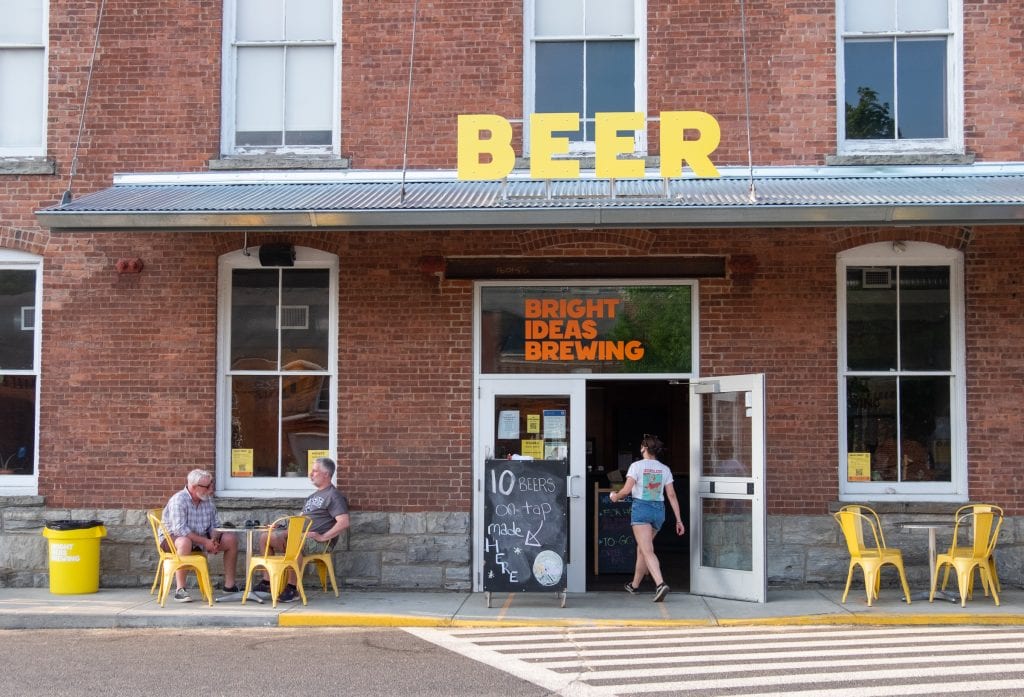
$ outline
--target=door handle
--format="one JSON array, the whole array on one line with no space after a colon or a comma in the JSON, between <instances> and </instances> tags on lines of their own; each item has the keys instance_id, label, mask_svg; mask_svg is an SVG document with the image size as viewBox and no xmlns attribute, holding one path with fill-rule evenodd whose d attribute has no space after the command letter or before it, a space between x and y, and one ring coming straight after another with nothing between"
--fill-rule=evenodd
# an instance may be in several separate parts
<instances>
[{"instance_id":1,"label":"door handle","mask_svg":"<svg viewBox=\"0 0 1024 697\"><path fill-rule=\"evenodd\" d=\"M579 494L574 493L573 488L573 480L579 478L579 475L569 475L566 479L567 498L580 498Z\"/></svg>"}]
</instances>

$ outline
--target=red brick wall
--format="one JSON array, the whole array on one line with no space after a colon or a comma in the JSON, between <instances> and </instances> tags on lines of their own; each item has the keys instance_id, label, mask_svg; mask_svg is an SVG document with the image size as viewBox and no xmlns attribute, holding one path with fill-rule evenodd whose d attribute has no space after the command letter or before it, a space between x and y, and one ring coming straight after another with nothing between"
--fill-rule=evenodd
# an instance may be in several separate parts
<instances>
[{"instance_id":1,"label":"red brick wall","mask_svg":"<svg viewBox=\"0 0 1024 697\"><path fill-rule=\"evenodd\" d=\"M955 245L958 230L804 230L574 231L263 234L336 253L341 259L341 482L365 511L467 510L472 495L468 479L472 421L471 286L421 274L419 256L455 254L748 254L757 261L753 276L701 283L701 348L705 373L767 373L770 512L820 514L837 495L835 313L835 252L876 239L920 239ZM40 491L51 506L145 507L159 505L191 466L213 466L217 256L241 246L241 233L51 234L35 226L34 210L57 202L68 183L98 4L83 0L52 1L48 153L56 163L57 175L0 175L0 246L45 255L45 287ZM74 189L78 195L109 185L114 172L201 171L219 154L221 3L148 3L108 0ZM1024 510L1024 494L1016 479L1021 441L1017 404L1023 381L1020 229L978 229L966 250L970 484L972 498L996 500L1016 514ZM420 3L409 167L453 167L455 115L472 111L522 116L522 4L487 2L473 4ZM753 145L757 165L818 165L835 149L834 2L747 2ZM649 110L702 109L715 114L723 125L722 164L746 164L745 109L737 6L649 0ZM405 115L411 4L352 0L343 4L342 151L358 167L399 167ZM1010 3L966 3L966 113L968 149L987 161L1020 160L1024 18ZM117 276L112 265L125 255L146 261L141 276Z\"/></svg>"}]
</instances>

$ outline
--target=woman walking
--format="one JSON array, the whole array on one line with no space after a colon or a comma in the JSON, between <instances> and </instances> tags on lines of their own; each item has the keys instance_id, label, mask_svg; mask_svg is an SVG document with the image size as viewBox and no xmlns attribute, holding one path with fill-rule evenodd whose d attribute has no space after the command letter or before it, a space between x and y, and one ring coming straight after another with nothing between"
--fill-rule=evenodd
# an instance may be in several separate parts
<instances>
[{"instance_id":1,"label":"woman walking","mask_svg":"<svg viewBox=\"0 0 1024 697\"><path fill-rule=\"evenodd\" d=\"M654 552L653 539L665 520L665 510L664 501L667 497L676 519L676 534L682 536L686 530L681 518L679 504L674 490L671 470L658 459L664 450L664 445L657 436L645 434L640 445L641 459L631 464L627 472L626 482L619 491L610 493L610 501L615 502L632 493L631 526L636 540L637 554L634 578L625 584L625 590L632 594L636 593L646 574L650 573L656 585L653 602L662 602L670 589L663 580L659 561Z\"/></svg>"}]
</instances>

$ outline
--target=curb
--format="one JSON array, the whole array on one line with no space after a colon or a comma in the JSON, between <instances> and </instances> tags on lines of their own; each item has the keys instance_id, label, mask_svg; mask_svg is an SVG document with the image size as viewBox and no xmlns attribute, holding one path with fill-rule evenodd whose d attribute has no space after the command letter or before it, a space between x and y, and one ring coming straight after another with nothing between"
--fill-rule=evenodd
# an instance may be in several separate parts
<instances>
[{"instance_id":1,"label":"curb","mask_svg":"<svg viewBox=\"0 0 1024 697\"><path fill-rule=\"evenodd\" d=\"M643 627L658 628L681 627L804 626L869 626L873 625L944 626L1024 626L1024 614L1000 615L972 615L968 617L954 614L922 615L891 614L869 615L800 615L765 618L723 619L637 620L615 619L518 619L486 620L457 619L452 617L433 617L348 613L328 613L290 614L286 613L279 616L278 627L418 627L441 628L588 627Z\"/></svg>"}]
</instances>

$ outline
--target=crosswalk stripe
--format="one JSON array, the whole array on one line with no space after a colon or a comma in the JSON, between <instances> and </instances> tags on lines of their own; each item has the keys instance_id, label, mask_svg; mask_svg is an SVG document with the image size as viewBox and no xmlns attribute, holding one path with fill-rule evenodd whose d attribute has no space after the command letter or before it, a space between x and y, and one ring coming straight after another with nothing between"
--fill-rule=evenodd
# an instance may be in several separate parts
<instances>
[{"instance_id":1,"label":"crosswalk stripe","mask_svg":"<svg viewBox=\"0 0 1024 697\"><path fill-rule=\"evenodd\" d=\"M546 663L539 664L549 670L577 668L582 664L591 670L601 668L598 677L616 679L635 678L638 674L649 677L695 675L726 674L747 670L748 666L734 662L727 665L709 665L705 664L685 666L680 665L669 657L659 659L656 664L664 667L644 668L641 673L634 669L620 669L606 668L593 661L562 662L559 666ZM919 656L909 660L901 657L871 657L870 665L876 669L886 667L906 669L935 665L948 665L952 663L967 663L976 671L980 673L1004 670L1007 659L1024 660L1024 652L1017 651L1010 654L1001 654L997 656L987 656L983 659L973 655L941 656ZM822 668L864 668L866 659L861 655L858 659L835 660L777 661L759 668L760 672L799 671ZM631 665L655 665L651 662L639 663L631 659L621 658L612 665L621 665L627 662Z\"/></svg>"},{"instance_id":2,"label":"crosswalk stripe","mask_svg":"<svg viewBox=\"0 0 1024 697\"><path fill-rule=\"evenodd\" d=\"M788 690L780 692L756 692L730 695L730 697L908 697L916 695L963 694L980 694L990 691L998 691L1019 690L1024 688L1024 680L978 680L968 684L922 683L903 685L868 686L849 688L833 688L806 690ZM601 695L615 695L617 692L602 692Z\"/></svg>"},{"instance_id":3,"label":"crosswalk stripe","mask_svg":"<svg viewBox=\"0 0 1024 697\"><path fill-rule=\"evenodd\" d=\"M573 641L569 649L564 643L557 646L552 645L542 650L513 650L506 646L504 652L513 654L521 660L563 658L577 656L595 657L620 655L626 650L631 651L638 648L657 649L663 652L670 652L677 657L689 656L708 661L727 661L734 660L732 651L754 653L760 650L778 649L779 641L766 640L729 647L730 654L712 652L716 650L721 651L721 646L697 643L656 645L648 642L640 643L633 641L615 646L592 648L584 642ZM858 646L869 645L864 641L859 641L853 646L800 641L787 644L787 652L797 649L816 649L815 653L850 653ZM937 637L928 645L932 651L960 651L963 647L963 642ZM1007 648L1017 648L1021 640L1011 638L1001 642L972 642L972 648L983 646L990 649ZM911 647L894 645L892 646L871 642L872 649L876 651L884 650L899 653L909 651ZM488 646L490 650L502 652L499 648Z\"/></svg>"}]
</instances>

